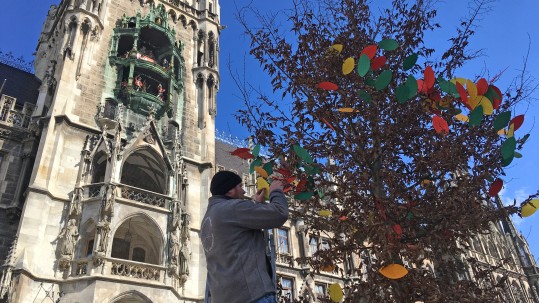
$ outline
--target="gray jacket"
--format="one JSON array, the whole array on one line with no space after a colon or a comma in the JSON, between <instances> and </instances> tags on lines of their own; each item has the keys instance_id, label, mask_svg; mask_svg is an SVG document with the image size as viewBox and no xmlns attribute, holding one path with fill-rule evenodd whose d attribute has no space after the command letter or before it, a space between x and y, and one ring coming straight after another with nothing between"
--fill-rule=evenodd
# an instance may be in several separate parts
<instances>
[{"instance_id":1,"label":"gray jacket","mask_svg":"<svg viewBox=\"0 0 539 303\"><path fill-rule=\"evenodd\" d=\"M271 263L266 253L266 242L262 229L275 228L282 226L288 218L288 204L283 192L279 190L270 192L270 203L255 203L249 200L231 199L224 196L212 196L209 200L208 208L202 222L200 237L205 251L208 275L207 281L212 303L249 303L267 294L276 292L275 285L273 281Z\"/></svg>"}]
</instances>

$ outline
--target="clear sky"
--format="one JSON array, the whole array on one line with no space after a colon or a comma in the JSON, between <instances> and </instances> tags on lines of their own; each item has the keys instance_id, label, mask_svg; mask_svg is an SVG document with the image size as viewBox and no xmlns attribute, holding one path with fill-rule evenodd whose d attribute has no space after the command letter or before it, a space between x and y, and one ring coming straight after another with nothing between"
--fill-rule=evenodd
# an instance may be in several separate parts
<instances>
[{"instance_id":1,"label":"clear sky","mask_svg":"<svg viewBox=\"0 0 539 303\"><path fill-rule=\"evenodd\" d=\"M529 47L529 59L527 67L530 76L539 84L539 20L538 16L539 0L496 0L492 5L491 11L483 15L471 44L474 49L483 49L484 56L466 65L458 74L464 77L473 78L487 70L490 75L495 75L506 69L501 78L496 83L503 91L515 76L520 73ZM245 74L258 88L268 89L269 83L257 63L248 56L250 42L243 36L241 27L234 17L235 8L234 1L221 1L221 23L228 27L221 32L220 43L220 55L221 81L217 99L218 103L217 128L242 139L248 136L247 132L242 130L231 114L243 106L227 69L227 62L231 63L232 68L243 72L243 65L245 60ZM18 0L4 2L0 13L0 50L5 52L10 51L17 57L22 56L30 61L34 52L44 19L51 4L58 4L60 0ZM515 199L519 202L539 188L539 158L539 110L537 106L539 99L539 90L529 98L528 103L521 105L514 114L525 114L524 126L516 132L518 138L529 132L531 136L522 151L523 158L515 160L507 171L502 197L506 203ZM452 32L460 17L464 16L468 10L468 1L463 0L439 1L437 21L445 29L430 36L430 46L443 48L447 41L447 31ZM536 258L539 257L539 213L526 219L515 218L515 224L527 239ZM254 4L264 9L276 9L289 6L291 1L272 1L252 0ZM243 3L252 2L247 0L236 0L239 6Z\"/></svg>"}]
</instances>

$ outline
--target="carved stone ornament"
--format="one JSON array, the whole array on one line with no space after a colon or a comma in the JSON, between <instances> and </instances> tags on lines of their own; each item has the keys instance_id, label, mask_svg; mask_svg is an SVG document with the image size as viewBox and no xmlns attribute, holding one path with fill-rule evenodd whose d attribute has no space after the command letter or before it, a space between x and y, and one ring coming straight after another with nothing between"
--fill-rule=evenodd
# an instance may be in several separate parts
<instances>
[{"instance_id":1,"label":"carved stone ornament","mask_svg":"<svg viewBox=\"0 0 539 303\"><path fill-rule=\"evenodd\" d=\"M144 135L143 140L149 144L155 144L155 138L154 140L153 135L150 129L149 129L145 131Z\"/></svg>"},{"instance_id":2,"label":"carved stone ornament","mask_svg":"<svg viewBox=\"0 0 539 303\"><path fill-rule=\"evenodd\" d=\"M64 255L60 258L59 263L59 269L62 271L68 271L70 268L72 257L73 256L68 255Z\"/></svg>"}]
</instances>

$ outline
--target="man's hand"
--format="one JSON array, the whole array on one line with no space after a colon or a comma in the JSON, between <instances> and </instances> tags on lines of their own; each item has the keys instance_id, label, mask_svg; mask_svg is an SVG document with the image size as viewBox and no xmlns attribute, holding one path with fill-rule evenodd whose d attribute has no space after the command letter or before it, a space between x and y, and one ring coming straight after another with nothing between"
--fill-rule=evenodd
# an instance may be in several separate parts
<instances>
[{"instance_id":1,"label":"man's hand","mask_svg":"<svg viewBox=\"0 0 539 303\"><path fill-rule=\"evenodd\" d=\"M284 187L284 186L281 180L273 180L273 181L270 185L270 192L271 192L275 190L279 190L283 191Z\"/></svg>"},{"instance_id":2,"label":"man's hand","mask_svg":"<svg viewBox=\"0 0 539 303\"><path fill-rule=\"evenodd\" d=\"M265 188L260 188L253 197L254 201L257 203L264 203L265 201Z\"/></svg>"}]
</instances>

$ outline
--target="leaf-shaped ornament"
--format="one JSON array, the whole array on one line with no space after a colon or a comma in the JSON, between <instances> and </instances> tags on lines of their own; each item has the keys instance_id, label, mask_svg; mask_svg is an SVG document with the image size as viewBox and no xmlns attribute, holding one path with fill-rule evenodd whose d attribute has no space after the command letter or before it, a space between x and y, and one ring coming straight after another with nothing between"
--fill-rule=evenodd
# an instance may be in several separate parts
<instances>
[{"instance_id":1,"label":"leaf-shaped ornament","mask_svg":"<svg viewBox=\"0 0 539 303\"><path fill-rule=\"evenodd\" d=\"M361 53L361 55L365 54L370 59L374 58L375 54L376 56L377 46L375 45L370 45L366 47L365 47Z\"/></svg>"},{"instance_id":2,"label":"leaf-shaped ornament","mask_svg":"<svg viewBox=\"0 0 539 303\"><path fill-rule=\"evenodd\" d=\"M539 207L539 199L534 199L529 202L523 205L521 211L522 218L523 217L528 217L532 215L536 212Z\"/></svg>"},{"instance_id":3,"label":"leaf-shaped ornament","mask_svg":"<svg viewBox=\"0 0 539 303\"><path fill-rule=\"evenodd\" d=\"M253 148L252 153L255 156L253 157L258 157L260 152L261 148L260 144L258 144Z\"/></svg>"},{"instance_id":4,"label":"leaf-shaped ornament","mask_svg":"<svg viewBox=\"0 0 539 303\"><path fill-rule=\"evenodd\" d=\"M337 303L341 301L343 299L344 295L342 288L339 283L333 283L335 284L331 284L328 288L328 290L330 297L330 298L333 302Z\"/></svg>"},{"instance_id":5,"label":"leaf-shaped ornament","mask_svg":"<svg viewBox=\"0 0 539 303\"><path fill-rule=\"evenodd\" d=\"M375 82L375 86L376 90L380 90L384 89L388 86L391 81L392 77L392 71L388 70L385 70L379 75Z\"/></svg>"},{"instance_id":6,"label":"leaf-shaped ornament","mask_svg":"<svg viewBox=\"0 0 539 303\"><path fill-rule=\"evenodd\" d=\"M404 70L408 70L412 68L416 63L418 58L418 54L416 53L405 58L403 64L403 68Z\"/></svg>"},{"instance_id":7,"label":"leaf-shaped ornament","mask_svg":"<svg viewBox=\"0 0 539 303\"><path fill-rule=\"evenodd\" d=\"M492 183L489 189L488 194L491 197L495 197L501 190L503 186L503 182L502 180L498 178Z\"/></svg>"},{"instance_id":8,"label":"leaf-shaped ornament","mask_svg":"<svg viewBox=\"0 0 539 303\"><path fill-rule=\"evenodd\" d=\"M296 144L297 145L293 145L294 152L295 152L297 156L306 162L306 163L311 164L313 163L313 160L311 156L306 149Z\"/></svg>"},{"instance_id":9,"label":"leaf-shaped ornament","mask_svg":"<svg viewBox=\"0 0 539 303\"><path fill-rule=\"evenodd\" d=\"M260 177L258 177L257 180L257 191L261 189L265 189L265 198L266 200L269 199L269 195L270 193L269 184L264 178Z\"/></svg>"},{"instance_id":10,"label":"leaf-shaped ornament","mask_svg":"<svg viewBox=\"0 0 539 303\"><path fill-rule=\"evenodd\" d=\"M434 115L432 118L432 123L435 130L438 134L442 133L445 134L449 133L449 129L448 124L443 118L437 115Z\"/></svg>"},{"instance_id":11,"label":"leaf-shaped ornament","mask_svg":"<svg viewBox=\"0 0 539 303\"><path fill-rule=\"evenodd\" d=\"M506 111L499 114L498 115L495 119L493 123L494 125L494 130L497 131L498 131L504 128L508 125L509 122L511 117L511 113L510 111Z\"/></svg>"},{"instance_id":12,"label":"leaf-shaped ornament","mask_svg":"<svg viewBox=\"0 0 539 303\"><path fill-rule=\"evenodd\" d=\"M516 141L515 137L510 137L503 142L501 148L502 157L504 160L507 159L511 159L514 157L514 153L516 148Z\"/></svg>"},{"instance_id":13,"label":"leaf-shaped ornament","mask_svg":"<svg viewBox=\"0 0 539 303\"><path fill-rule=\"evenodd\" d=\"M359 59L357 69L359 76L363 77L367 74L370 69L370 61L369 57L365 54L362 54Z\"/></svg>"},{"instance_id":14,"label":"leaf-shaped ornament","mask_svg":"<svg viewBox=\"0 0 539 303\"><path fill-rule=\"evenodd\" d=\"M294 197L294 199L302 201L307 200L314 196L314 193L312 192L303 192L296 194Z\"/></svg>"},{"instance_id":15,"label":"leaf-shaped ornament","mask_svg":"<svg viewBox=\"0 0 539 303\"><path fill-rule=\"evenodd\" d=\"M479 125L481 123L483 116L483 107L480 105L479 105L470 113L469 120L469 126L471 127Z\"/></svg>"},{"instance_id":16,"label":"leaf-shaped ornament","mask_svg":"<svg viewBox=\"0 0 539 303\"><path fill-rule=\"evenodd\" d=\"M394 50L398 48L398 43L396 40L392 39L384 39L378 43L378 46L382 49L387 50L385 51L390 51Z\"/></svg>"},{"instance_id":17,"label":"leaf-shaped ornament","mask_svg":"<svg viewBox=\"0 0 539 303\"><path fill-rule=\"evenodd\" d=\"M345 60L342 66L342 71L344 75L348 75L349 74L354 70L355 62L354 58L352 58L350 57Z\"/></svg>"},{"instance_id":18,"label":"leaf-shaped ornament","mask_svg":"<svg viewBox=\"0 0 539 303\"><path fill-rule=\"evenodd\" d=\"M509 124L513 124L514 125L514 129L515 131L519 129L522 125L524 121L524 115L518 115L511 120Z\"/></svg>"},{"instance_id":19,"label":"leaf-shaped ornament","mask_svg":"<svg viewBox=\"0 0 539 303\"><path fill-rule=\"evenodd\" d=\"M380 68L384 65L385 65L386 61L387 60L385 56L378 56L380 57L373 58L371 61L371 70L376 70Z\"/></svg>"},{"instance_id":20,"label":"leaf-shaped ornament","mask_svg":"<svg viewBox=\"0 0 539 303\"><path fill-rule=\"evenodd\" d=\"M259 166L255 166L254 169L258 175L259 175L263 178L266 179L268 178L268 174L263 168Z\"/></svg>"},{"instance_id":21,"label":"leaf-shaped ornament","mask_svg":"<svg viewBox=\"0 0 539 303\"><path fill-rule=\"evenodd\" d=\"M424 82L426 86L427 91L431 89L434 85L436 79L435 78L434 72L431 66L427 66L425 69L424 74Z\"/></svg>"},{"instance_id":22,"label":"leaf-shaped ornament","mask_svg":"<svg viewBox=\"0 0 539 303\"><path fill-rule=\"evenodd\" d=\"M383 267L378 271L385 277L391 279L399 279L405 276L408 272L408 271L403 265L397 264L390 264L388 265Z\"/></svg>"},{"instance_id":23,"label":"leaf-shaped ornament","mask_svg":"<svg viewBox=\"0 0 539 303\"><path fill-rule=\"evenodd\" d=\"M331 91L334 91L338 89L338 86L332 82L324 81L325 82L321 82L318 84L318 88Z\"/></svg>"}]
</instances>

